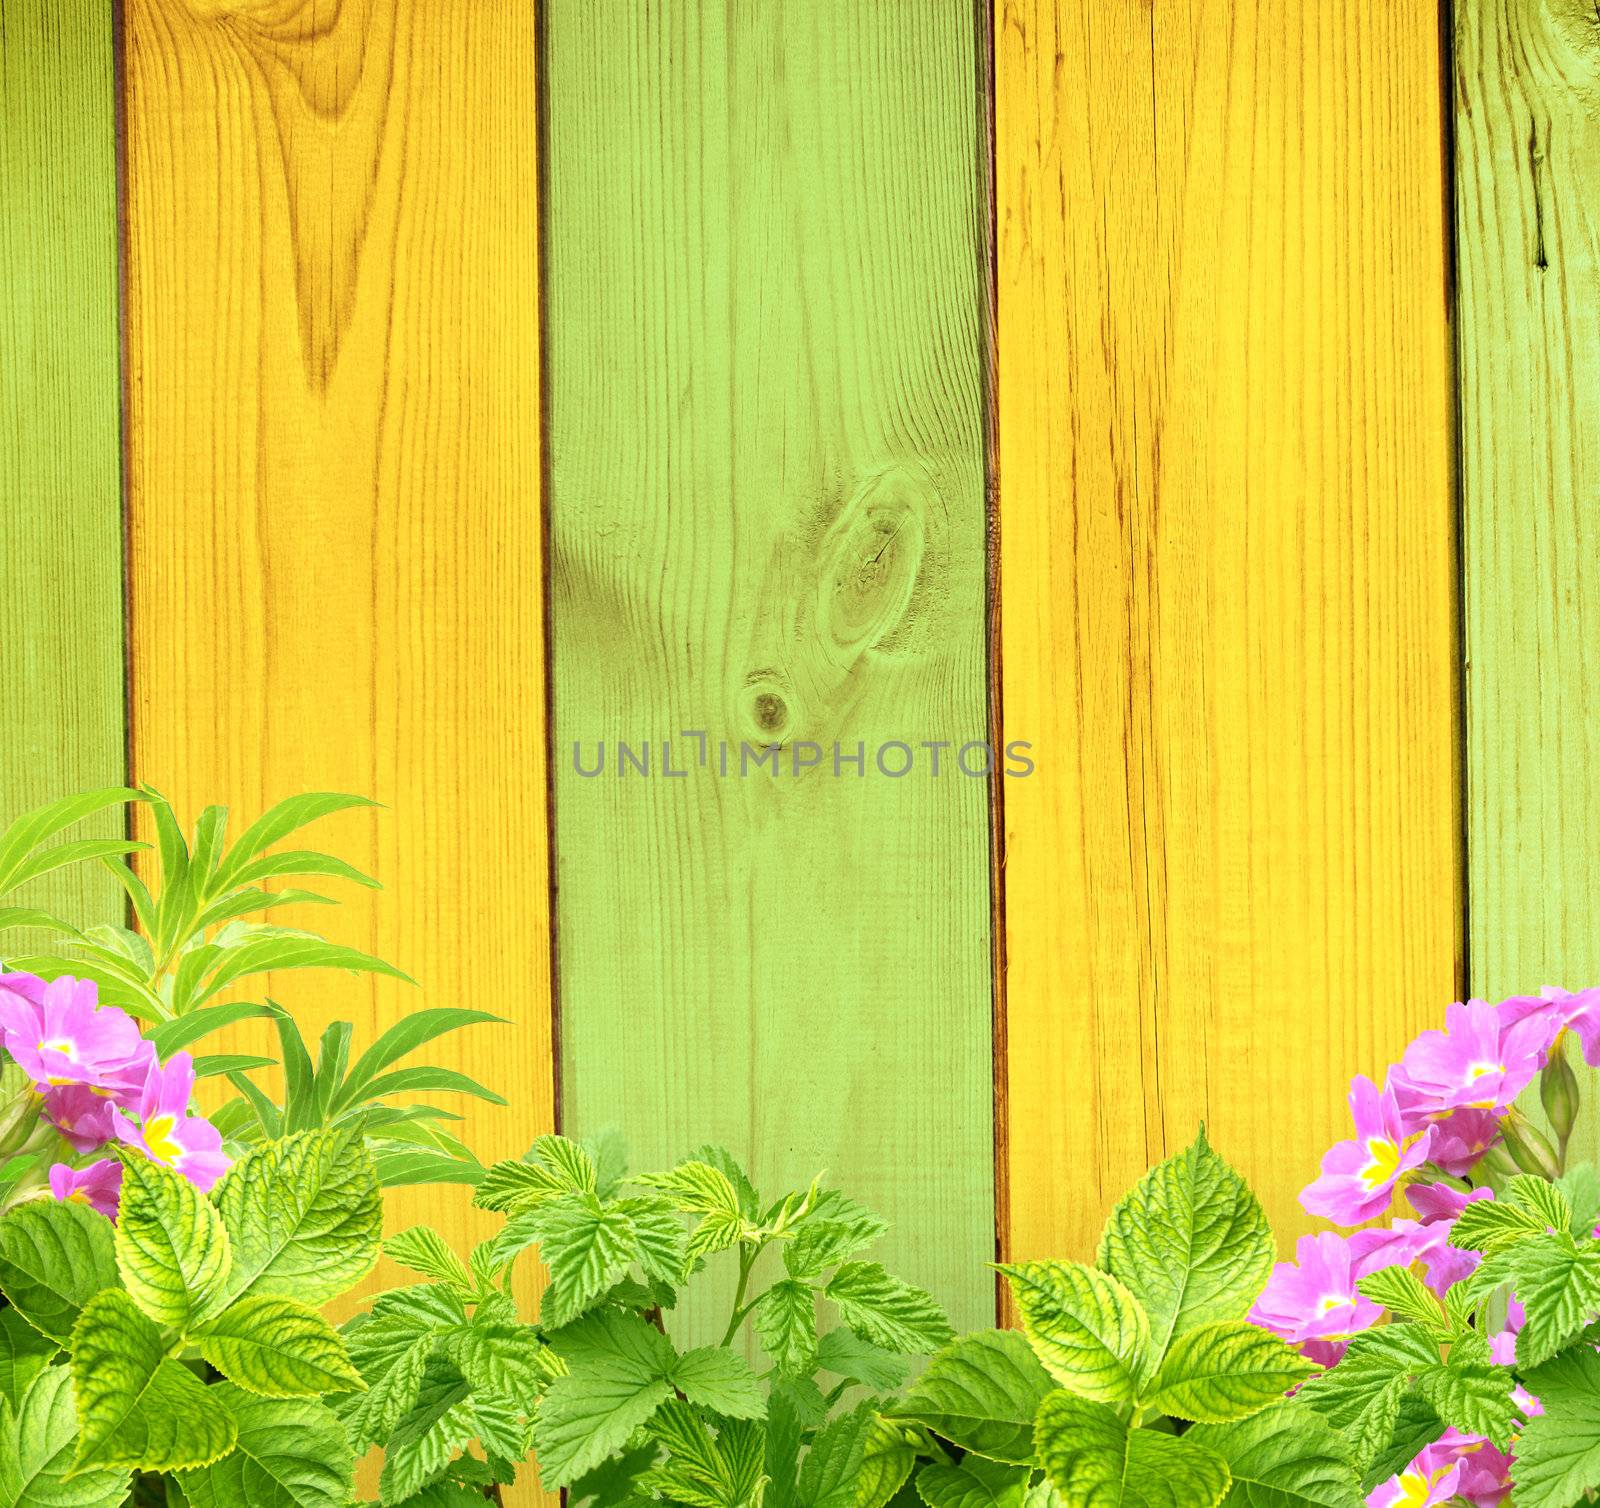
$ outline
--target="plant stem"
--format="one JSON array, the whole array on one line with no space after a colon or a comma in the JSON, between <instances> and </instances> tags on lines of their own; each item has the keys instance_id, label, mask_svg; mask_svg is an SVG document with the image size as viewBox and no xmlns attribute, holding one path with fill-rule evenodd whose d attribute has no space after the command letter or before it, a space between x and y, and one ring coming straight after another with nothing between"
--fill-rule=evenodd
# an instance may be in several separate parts
<instances>
[{"instance_id":1,"label":"plant stem","mask_svg":"<svg viewBox=\"0 0 1600 1508\"><path fill-rule=\"evenodd\" d=\"M739 1275L729 1322L720 1344L724 1348L731 1344L748 1309L745 1298L754 1262L764 1242L752 1248L741 1249Z\"/></svg>"}]
</instances>

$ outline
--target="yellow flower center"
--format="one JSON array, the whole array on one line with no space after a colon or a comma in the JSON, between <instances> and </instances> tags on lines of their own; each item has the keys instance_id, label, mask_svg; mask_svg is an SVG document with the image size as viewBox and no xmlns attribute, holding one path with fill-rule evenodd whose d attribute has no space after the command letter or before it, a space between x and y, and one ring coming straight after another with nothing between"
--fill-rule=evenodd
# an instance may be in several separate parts
<instances>
[{"instance_id":1,"label":"yellow flower center","mask_svg":"<svg viewBox=\"0 0 1600 1508\"><path fill-rule=\"evenodd\" d=\"M173 1137L176 1121L174 1115L155 1116L144 1124L143 1131L146 1147L154 1159L165 1164L173 1164L182 1154L182 1148Z\"/></svg>"},{"instance_id":2,"label":"yellow flower center","mask_svg":"<svg viewBox=\"0 0 1600 1508\"><path fill-rule=\"evenodd\" d=\"M1397 1173L1401 1152L1400 1146L1393 1140L1375 1137L1368 1140L1366 1146L1370 1160L1360 1174L1360 1179L1364 1187L1370 1191L1375 1190L1394 1179Z\"/></svg>"}]
</instances>

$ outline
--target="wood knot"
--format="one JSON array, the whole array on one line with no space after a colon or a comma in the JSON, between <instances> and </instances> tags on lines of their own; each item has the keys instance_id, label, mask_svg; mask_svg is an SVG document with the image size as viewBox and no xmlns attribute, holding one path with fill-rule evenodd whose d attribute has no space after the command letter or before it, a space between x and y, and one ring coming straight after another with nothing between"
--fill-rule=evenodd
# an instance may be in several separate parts
<instances>
[{"instance_id":1,"label":"wood knot","mask_svg":"<svg viewBox=\"0 0 1600 1508\"><path fill-rule=\"evenodd\" d=\"M929 513L939 502L929 477L908 467L896 465L865 480L843 506L821 543L817 609L819 635L831 659L848 665L869 649L892 649L906 631L925 550Z\"/></svg>"},{"instance_id":2,"label":"wood knot","mask_svg":"<svg viewBox=\"0 0 1600 1508\"><path fill-rule=\"evenodd\" d=\"M743 734L747 741L764 745L785 743L790 736L794 723L790 692L772 671L761 671L747 678L743 701L743 709L748 731Z\"/></svg>"}]
</instances>

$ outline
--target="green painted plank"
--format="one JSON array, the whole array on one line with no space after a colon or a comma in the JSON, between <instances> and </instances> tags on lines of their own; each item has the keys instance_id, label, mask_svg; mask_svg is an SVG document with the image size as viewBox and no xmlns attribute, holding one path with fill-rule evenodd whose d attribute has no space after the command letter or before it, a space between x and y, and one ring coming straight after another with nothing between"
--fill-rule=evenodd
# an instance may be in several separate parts
<instances>
[{"instance_id":1,"label":"green painted plank","mask_svg":"<svg viewBox=\"0 0 1600 1508\"><path fill-rule=\"evenodd\" d=\"M102 0L0 0L0 497L0 823L29 807L82 788L119 783L124 775L122 536L119 458L115 126L112 15ZM82 869L41 881L29 897L88 919L114 919L118 913L110 877ZM115 810L76 831L82 836L118 834L122 818Z\"/></svg>"},{"instance_id":2,"label":"green painted plank","mask_svg":"<svg viewBox=\"0 0 1600 1508\"><path fill-rule=\"evenodd\" d=\"M983 739L986 725L982 310L975 9L964 0L703 5L694 0L546 0L545 223L558 976L565 1126L580 1133L622 1124L642 1164L658 1164L715 1139L752 1163L758 1182L800 1181L819 1168L895 1222L881 1254L949 1303L958 1328L993 1321L993 1120L986 783L943 768L890 779L874 767L880 743ZM738 772L740 743L781 742L784 773ZM652 744L651 776L617 772L617 740ZM833 770L834 742L868 748L868 774ZM574 771L574 743L591 769L602 740L609 759L601 777ZM822 767L791 773L807 741L825 749ZM673 1319L687 1335L710 1333L705 1313ZM704 731L707 768L681 730ZM687 777L662 773L662 740Z\"/></svg>"},{"instance_id":3,"label":"green painted plank","mask_svg":"<svg viewBox=\"0 0 1600 1508\"><path fill-rule=\"evenodd\" d=\"M1600 26L1590 0L1468 0L1457 8L1456 190L1468 765L1471 986L1491 998L1552 983L1572 988L1600 982L1600 113Z\"/></svg>"}]
</instances>

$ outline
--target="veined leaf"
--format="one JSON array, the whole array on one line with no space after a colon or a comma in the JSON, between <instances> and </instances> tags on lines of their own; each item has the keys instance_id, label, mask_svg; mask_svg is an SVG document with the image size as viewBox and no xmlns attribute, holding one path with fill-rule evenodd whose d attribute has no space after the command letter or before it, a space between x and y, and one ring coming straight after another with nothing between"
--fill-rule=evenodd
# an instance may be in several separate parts
<instances>
[{"instance_id":1,"label":"veined leaf","mask_svg":"<svg viewBox=\"0 0 1600 1508\"><path fill-rule=\"evenodd\" d=\"M1529 1420L1518 1438L1512 1472L1515 1508L1564 1508L1583 1499L1587 1491L1600 1487L1600 1353L1585 1344L1573 1347L1525 1374L1524 1383L1540 1400L1545 1412Z\"/></svg>"},{"instance_id":2,"label":"veined leaf","mask_svg":"<svg viewBox=\"0 0 1600 1508\"><path fill-rule=\"evenodd\" d=\"M12 869L6 880L6 889L15 888L68 865L98 858L120 856L147 848L147 844L118 839L84 839L33 852Z\"/></svg>"},{"instance_id":3,"label":"veined leaf","mask_svg":"<svg viewBox=\"0 0 1600 1508\"><path fill-rule=\"evenodd\" d=\"M37 1374L20 1396L15 1410L0 1401L0 1508L115 1508L125 1502L129 1484L126 1470L92 1470L73 1475L72 1460L79 1430L70 1371L65 1367L48 1367Z\"/></svg>"},{"instance_id":4,"label":"veined leaf","mask_svg":"<svg viewBox=\"0 0 1600 1508\"><path fill-rule=\"evenodd\" d=\"M1280 1402L1246 1420L1220 1425L1200 1425L1189 1431L1183 1438L1214 1453L1227 1463L1235 1485L1226 1501L1229 1508L1363 1508L1364 1499L1342 1437L1313 1410L1294 1402Z\"/></svg>"},{"instance_id":5,"label":"veined leaf","mask_svg":"<svg viewBox=\"0 0 1600 1508\"><path fill-rule=\"evenodd\" d=\"M14 928L35 927L75 935L79 929L62 919L40 908L9 906L0 908L0 932Z\"/></svg>"},{"instance_id":6,"label":"veined leaf","mask_svg":"<svg viewBox=\"0 0 1600 1508\"><path fill-rule=\"evenodd\" d=\"M765 1399L757 1377L744 1357L730 1349L708 1346L687 1351L673 1363L667 1378L691 1404L728 1418L757 1419L765 1414Z\"/></svg>"},{"instance_id":7,"label":"veined leaf","mask_svg":"<svg viewBox=\"0 0 1600 1508\"><path fill-rule=\"evenodd\" d=\"M687 1213L721 1214L743 1221L738 1194L725 1172L705 1162L689 1160L666 1172L636 1175L633 1181L659 1190L671 1198L677 1208Z\"/></svg>"},{"instance_id":8,"label":"veined leaf","mask_svg":"<svg viewBox=\"0 0 1600 1508\"><path fill-rule=\"evenodd\" d=\"M533 1439L541 1487L550 1492L597 1466L622 1445L674 1393L664 1378L622 1360L587 1365L581 1374L558 1377L548 1386L535 1417Z\"/></svg>"},{"instance_id":9,"label":"veined leaf","mask_svg":"<svg viewBox=\"0 0 1600 1508\"><path fill-rule=\"evenodd\" d=\"M127 1291L144 1312L159 1325L182 1333L218 1297L232 1264L229 1238L217 1209L188 1180L172 1170L137 1156L122 1158L123 1178L114 1246L117 1266Z\"/></svg>"},{"instance_id":10,"label":"veined leaf","mask_svg":"<svg viewBox=\"0 0 1600 1508\"><path fill-rule=\"evenodd\" d=\"M850 1412L835 1417L817 1431L800 1469L798 1484L798 1499L803 1508L852 1508L867 1447L873 1437L876 1417L869 1404L863 1403Z\"/></svg>"},{"instance_id":11,"label":"veined leaf","mask_svg":"<svg viewBox=\"0 0 1600 1508\"><path fill-rule=\"evenodd\" d=\"M449 1032L479 1023L504 1023L504 1019L487 1012L451 1007L433 1007L409 1013L380 1035L352 1067L332 1107L337 1114L366 1098L370 1082L392 1064L428 1042Z\"/></svg>"},{"instance_id":12,"label":"veined leaf","mask_svg":"<svg viewBox=\"0 0 1600 1508\"><path fill-rule=\"evenodd\" d=\"M15 1409L21 1406L22 1396L33 1379L51 1363L59 1348L58 1344L29 1325L14 1307L0 1308L0 1399Z\"/></svg>"},{"instance_id":13,"label":"veined leaf","mask_svg":"<svg viewBox=\"0 0 1600 1508\"><path fill-rule=\"evenodd\" d=\"M1115 1278L1076 1262L1041 1261L1000 1267L1010 1282L1028 1339L1047 1370L1060 1383L1088 1399L1117 1404L1133 1402L1146 1378L1152 1361L1150 1323L1138 1299Z\"/></svg>"},{"instance_id":14,"label":"veined leaf","mask_svg":"<svg viewBox=\"0 0 1600 1508\"><path fill-rule=\"evenodd\" d=\"M233 1450L206 1468L182 1473L179 1479L191 1508L342 1508L348 1504L355 1460L338 1418L326 1406L309 1399L281 1400L257 1397L225 1384L212 1388L237 1422L237 1438Z\"/></svg>"},{"instance_id":15,"label":"veined leaf","mask_svg":"<svg viewBox=\"0 0 1600 1508\"><path fill-rule=\"evenodd\" d=\"M933 1462L923 1467L916 1477L916 1492L927 1508L1021 1508L1030 1473L1027 1468L1004 1464L972 1455L958 1463Z\"/></svg>"},{"instance_id":16,"label":"veined leaf","mask_svg":"<svg viewBox=\"0 0 1600 1508\"><path fill-rule=\"evenodd\" d=\"M1174 1341L1147 1393L1140 1399L1143 1406L1180 1419L1217 1424L1248 1418L1279 1399L1319 1369L1277 1336L1242 1320L1216 1322L1186 1332Z\"/></svg>"},{"instance_id":17,"label":"veined leaf","mask_svg":"<svg viewBox=\"0 0 1600 1508\"><path fill-rule=\"evenodd\" d=\"M432 1066L416 1066L390 1072L370 1081L364 1092L364 1099L375 1101L396 1094L424 1092L445 1092L465 1094L497 1105L506 1105L506 1099L463 1073L447 1068Z\"/></svg>"},{"instance_id":18,"label":"veined leaf","mask_svg":"<svg viewBox=\"0 0 1600 1508\"><path fill-rule=\"evenodd\" d=\"M346 862L333 856L310 850L291 850L270 854L247 863L232 873L229 880L230 887L258 885L262 880L291 877L341 878L371 889L381 888L379 882Z\"/></svg>"},{"instance_id":19,"label":"veined leaf","mask_svg":"<svg viewBox=\"0 0 1600 1508\"><path fill-rule=\"evenodd\" d=\"M541 1302L541 1322L548 1327L563 1326L580 1315L626 1273L634 1257L636 1243L632 1223L627 1216L602 1205L594 1194L567 1194L545 1201L517 1216L501 1235L529 1234L539 1243L540 1255L550 1269L550 1280Z\"/></svg>"},{"instance_id":20,"label":"veined leaf","mask_svg":"<svg viewBox=\"0 0 1600 1508\"><path fill-rule=\"evenodd\" d=\"M234 1263L217 1310L243 1295L280 1294L315 1304L342 1292L372 1269L379 1253L382 1214L377 1178L358 1128L343 1128L300 1134L252 1150L232 1166L213 1195L231 1240Z\"/></svg>"},{"instance_id":21,"label":"veined leaf","mask_svg":"<svg viewBox=\"0 0 1600 1508\"><path fill-rule=\"evenodd\" d=\"M1033 1427L1040 1405L1054 1385L1025 1338L1016 1331L981 1331L960 1339L940 1351L892 1409L894 1417L913 1420L967 1452L1016 1465L1029 1465L1033 1459Z\"/></svg>"},{"instance_id":22,"label":"veined leaf","mask_svg":"<svg viewBox=\"0 0 1600 1508\"><path fill-rule=\"evenodd\" d=\"M759 1298L753 1311L753 1324L758 1337L780 1372L798 1376L809 1375L817 1361L816 1293L809 1285L792 1279L776 1282Z\"/></svg>"},{"instance_id":23,"label":"veined leaf","mask_svg":"<svg viewBox=\"0 0 1600 1508\"><path fill-rule=\"evenodd\" d=\"M193 996L193 1006L199 1006L242 978L257 974L308 968L342 969L354 973L374 973L409 983L416 982L401 970L373 956L356 949L308 936L266 936L227 949L221 961Z\"/></svg>"},{"instance_id":24,"label":"veined leaf","mask_svg":"<svg viewBox=\"0 0 1600 1508\"><path fill-rule=\"evenodd\" d=\"M1231 1486L1230 1470L1221 1456L1188 1438L1145 1429L1131 1429L1114 1409L1061 1390L1050 1395L1041 1407L1036 1426L1038 1460L1068 1508L1198 1508L1218 1508ZM1173 1489L1181 1482L1182 1497Z\"/></svg>"},{"instance_id":25,"label":"veined leaf","mask_svg":"<svg viewBox=\"0 0 1600 1508\"><path fill-rule=\"evenodd\" d=\"M237 875L257 854L313 821L340 811L378 805L368 798L337 793L307 793L285 799L272 807L246 829L218 867L212 888L219 891L237 883Z\"/></svg>"},{"instance_id":26,"label":"veined leaf","mask_svg":"<svg viewBox=\"0 0 1600 1508\"><path fill-rule=\"evenodd\" d=\"M16 884L15 873L36 846L80 821L111 806L124 804L140 799L140 793L127 787L107 787L71 796L28 811L14 820L0 835L0 893L10 890Z\"/></svg>"},{"instance_id":27,"label":"veined leaf","mask_svg":"<svg viewBox=\"0 0 1600 1508\"><path fill-rule=\"evenodd\" d=\"M925 1291L889 1274L880 1263L852 1262L839 1266L823 1292L835 1304L844 1323L857 1334L878 1345L912 1354L935 1350L953 1338L953 1331L941 1307Z\"/></svg>"},{"instance_id":28,"label":"veined leaf","mask_svg":"<svg viewBox=\"0 0 1600 1508\"><path fill-rule=\"evenodd\" d=\"M72 1336L72 1374L77 1397L79 1435L74 1469L132 1469L162 1471L207 1464L232 1449L236 1436L235 1420L216 1389L209 1389L182 1364L167 1357L162 1334L123 1291L110 1288L85 1305Z\"/></svg>"},{"instance_id":29,"label":"veined leaf","mask_svg":"<svg viewBox=\"0 0 1600 1508\"><path fill-rule=\"evenodd\" d=\"M315 1309L281 1296L245 1297L192 1333L190 1338L207 1361L237 1386L250 1393L272 1398L316 1397L324 1394L366 1390L365 1382L351 1360L343 1340Z\"/></svg>"},{"instance_id":30,"label":"veined leaf","mask_svg":"<svg viewBox=\"0 0 1600 1508\"><path fill-rule=\"evenodd\" d=\"M1188 1149L1153 1168L1112 1212L1101 1240L1098 1265L1122 1283L1149 1315L1152 1357L1160 1358L1175 1335L1215 1320L1242 1318L1270 1275L1276 1255L1274 1239L1258 1202L1237 1174L1211 1148L1202 1132Z\"/></svg>"},{"instance_id":31,"label":"veined leaf","mask_svg":"<svg viewBox=\"0 0 1600 1508\"><path fill-rule=\"evenodd\" d=\"M453 1337L467 1326L467 1315L460 1294L440 1284L383 1294L374 1304L368 1320L347 1336L352 1358L367 1385L367 1393L339 1407L356 1448L387 1438L416 1403L430 1359Z\"/></svg>"},{"instance_id":32,"label":"veined leaf","mask_svg":"<svg viewBox=\"0 0 1600 1508\"><path fill-rule=\"evenodd\" d=\"M467 1293L473 1292L477 1287L462 1261L438 1232L427 1226L418 1225L406 1229L387 1239L384 1244L385 1254L398 1263L430 1279L451 1285Z\"/></svg>"},{"instance_id":33,"label":"veined leaf","mask_svg":"<svg viewBox=\"0 0 1600 1508\"><path fill-rule=\"evenodd\" d=\"M65 1346L83 1307L101 1290L115 1287L118 1281L113 1246L113 1225L102 1215L79 1202L27 1201L0 1218L0 1288L19 1314L43 1334Z\"/></svg>"},{"instance_id":34,"label":"veined leaf","mask_svg":"<svg viewBox=\"0 0 1600 1508\"><path fill-rule=\"evenodd\" d=\"M225 1004L205 1007L191 1011L177 1019L162 1022L146 1034L163 1059L191 1045L206 1035L246 1019L270 1014L272 1009L263 1003L247 1002L232 1002Z\"/></svg>"},{"instance_id":35,"label":"veined leaf","mask_svg":"<svg viewBox=\"0 0 1600 1508\"><path fill-rule=\"evenodd\" d=\"M879 1392L889 1392L901 1386L907 1375L907 1365L897 1353L878 1346L845 1328L838 1328L820 1336L817 1365L820 1369Z\"/></svg>"}]
</instances>

